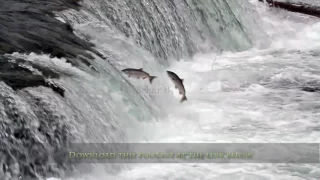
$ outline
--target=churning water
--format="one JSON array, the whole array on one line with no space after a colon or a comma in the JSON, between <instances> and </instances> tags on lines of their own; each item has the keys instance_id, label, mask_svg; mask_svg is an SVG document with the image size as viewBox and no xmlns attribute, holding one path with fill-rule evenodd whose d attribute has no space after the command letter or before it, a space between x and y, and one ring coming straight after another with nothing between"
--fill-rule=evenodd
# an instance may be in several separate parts
<instances>
[{"instance_id":1,"label":"churning water","mask_svg":"<svg viewBox=\"0 0 320 180\"><path fill-rule=\"evenodd\" d=\"M320 134L320 96L317 88L320 84L320 23L318 19L279 10L273 10L255 1L214 0L202 1L162 0L120 1L94 0L82 2L83 9L78 12L69 10L59 13L59 19L72 23L78 36L95 44L97 50L106 56L106 61L97 56L92 63L99 73L83 70L71 65L63 58L52 58L47 55L15 53L7 56L18 58L52 69L64 75L54 82L61 84L66 89L65 98L60 97L45 87L27 88L15 93L3 83L0 83L2 97L12 97L12 102L19 112L30 118L30 129L39 127L42 122L36 118L41 110L50 111L48 126L59 128L67 126L70 137L67 142L160 142L164 143L197 142L215 143L222 142L252 143L283 142L319 142ZM268 164L134 164L119 166L104 164L95 165L91 171L83 173L80 167L69 174L67 180L104 180L108 179L131 180L151 179L156 180L227 180L232 179L255 180L285 180L320 179L320 166L316 164ZM121 68L142 68L156 77L152 86L146 81L128 78L120 73ZM166 69L175 72L183 79L188 100L181 104L179 101L181 97L165 73ZM13 163L9 168L11 177L19 176L17 171ZM41 103L42 108L34 108L33 103ZM64 172L63 168L57 167L56 172ZM58 180L48 176L46 180Z\"/></svg>"}]
</instances>

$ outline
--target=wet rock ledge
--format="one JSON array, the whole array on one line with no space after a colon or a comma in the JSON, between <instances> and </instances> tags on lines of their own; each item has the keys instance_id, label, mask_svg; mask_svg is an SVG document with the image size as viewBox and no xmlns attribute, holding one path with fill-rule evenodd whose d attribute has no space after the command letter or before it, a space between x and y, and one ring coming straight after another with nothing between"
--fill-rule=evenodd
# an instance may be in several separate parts
<instances>
[{"instance_id":1,"label":"wet rock ledge","mask_svg":"<svg viewBox=\"0 0 320 180\"><path fill-rule=\"evenodd\" d=\"M305 14L313 16L320 18L320 7L304 3L299 3L285 2L273 0L258 0L261 2L267 2L270 7L274 7L282 9L289 11L294 12Z\"/></svg>"},{"instance_id":2,"label":"wet rock ledge","mask_svg":"<svg viewBox=\"0 0 320 180\"><path fill-rule=\"evenodd\" d=\"M49 70L47 70L43 73L43 69L39 69L39 67L33 67L44 74L46 76L35 75L30 71L24 70L18 66L17 62L12 61L4 54L10 54L14 52L27 53L31 53L32 52L40 54L42 53L49 54L53 57L64 57L69 62L76 66L90 66L93 59L92 55L87 52L90 51L101 57L103 57L93 49L93 44L81 39L74 34L72 27L68 24L55 19L53 11L58 11L65 10L70 8L78 10L81 6L77 3L81 0L6 0L1 2L0 9L1 13L0 20L0 63L2 64L0 68L0 80L3 81L14 89L19 89L32 86L43 86L52 88L54 91L63 96L64 89L50 85L45 82L45 77L59 78L59 75ZM24 59L18 59L19 63L23 63Z\"/></svg>"}]
</instances>

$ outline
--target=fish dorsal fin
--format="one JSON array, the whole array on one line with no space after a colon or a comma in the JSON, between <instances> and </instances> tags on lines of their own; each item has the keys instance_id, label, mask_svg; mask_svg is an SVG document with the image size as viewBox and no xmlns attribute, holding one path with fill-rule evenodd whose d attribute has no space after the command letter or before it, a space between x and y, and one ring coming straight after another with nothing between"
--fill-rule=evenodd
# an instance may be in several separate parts
<instances>
[{"instance_id":1,"label":"fish dorsal fin","mask_svg":"<svg viewBox=\"0 0 320 180\"><path fill-rule=\"evenodd\" d=\"M184 80L185 79L181 79L182 84Z\"/></svg>"},{"instance_id":2,"label":"fish dorsal fin","mask_svg":"<svg viewBox=\"0 0 320 180\"><path fill-rule=\"evenodd\" d=\"M143 68L141 68L137 70L143 71Z\"/></svg>"}]
</instances>

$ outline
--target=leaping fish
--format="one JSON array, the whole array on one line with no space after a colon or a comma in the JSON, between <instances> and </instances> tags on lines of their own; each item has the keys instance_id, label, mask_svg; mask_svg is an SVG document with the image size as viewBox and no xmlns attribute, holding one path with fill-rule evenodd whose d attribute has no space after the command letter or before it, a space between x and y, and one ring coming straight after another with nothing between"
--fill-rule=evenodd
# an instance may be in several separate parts
<instances>
[{"instance_id":1,"label":"leaping fish","mask_svg":"<svg viewBox=\"0 0 320 180\"><path fill-rule=\"evenodd\" d=\"M129 77L133 76L131 77L135 77L139 79L141 78L143 79L148 78L151 85L152 83L152 82L156 76L150 76L150 74L144 71L143 70L142 68L138 69L128 68L127 69L123 69L122 72L123 72L129 76Z\"/></svg>"},{"instance_id":2,"label":"leaping fish","mask_svg":"<svg viewBox=\"0 0 320 180\"><path fill-rule=\"evenodd\" d=\"M180 101L181 103L186 100L187 100L186 95L185 89L183 83L183 79L180 79L174 72L168 71L167 72L167 73L170 79L171 79L175 86L175 88L179 90L179 93L183 95L181 100Z\"/></svg>"}]
</instances>

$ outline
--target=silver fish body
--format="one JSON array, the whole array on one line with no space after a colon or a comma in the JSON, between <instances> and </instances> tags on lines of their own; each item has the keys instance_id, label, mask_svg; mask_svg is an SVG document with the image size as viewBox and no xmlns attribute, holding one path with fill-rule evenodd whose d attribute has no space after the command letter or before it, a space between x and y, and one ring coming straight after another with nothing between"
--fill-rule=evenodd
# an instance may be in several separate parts
<instances>
[{"instance_id":1,"label":"silver fish body","mask_svg":"<svg viewBox=\"0 0 320 180\"><path fill-rule=\"evenodd\" d=\"M135 77L139 79L141 78L144 79L148 78L150 83L151 84L155 77L156 79L156 76L150 76L150 74L144 71L143 70L142 68L138 69L128 68L127 69L123 69L122 72L124 72L126 74L130 77Z\"/></svg>"},{"instance_id":2,"label":"silver fish body","mask_svg":"<svg viewBox=\"0 0 320 180\"><path fill-rule=\"evenodd\" d=\"M182 94L182 99L179 101L181 102L185 101L186 99L187 101L185 88L183 84L183 79L180 79L174 72L168 71L167 72L167 73L169 77L174 84L176 89L178 89L180 94Z\"/></svg>"}]
</instances>

